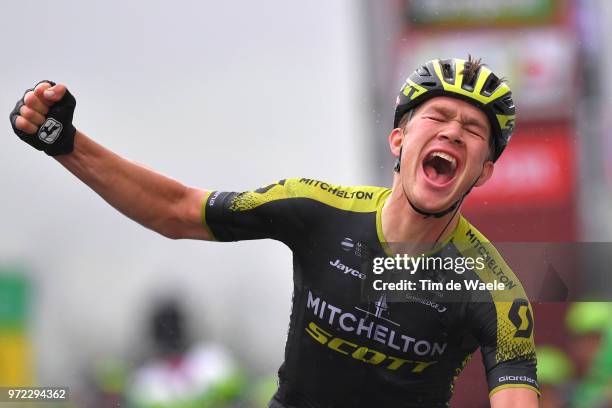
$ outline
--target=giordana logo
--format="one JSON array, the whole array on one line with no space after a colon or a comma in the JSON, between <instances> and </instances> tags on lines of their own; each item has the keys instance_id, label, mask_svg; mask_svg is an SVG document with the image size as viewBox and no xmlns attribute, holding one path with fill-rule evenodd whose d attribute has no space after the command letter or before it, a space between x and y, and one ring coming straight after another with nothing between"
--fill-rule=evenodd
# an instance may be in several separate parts
<instances>
[{"instance_id":1,"label":"giordana logo","mask_svg":"<svg viewBox=\"0 0 612 408\"><path fill-rule=\"evenodd\" d=\"M507 375L505 376L499 377L498 381L501 382L506 382L510 381L517 382L526 382L534 384L537 384L536 380L533 379L529 377L521 375L519 376Z\"/></svg>"},{"instance_id":2,"label":"giordana logo","mask_svg":"<svg viewBox=\"0 0 612 408\"><path fill-rule=\"evenodd\" d=\"M341 263L339 258L334 261L331 261L328 263L341 271L346 275L349 274L360 279L366 280L366 275L357 270L350 267Z\"/></svg>"},{"instance_id":3,"label":"giordana logo","mask_svg":"<svg viewBox=\"0 0 612 408\"><path fill-rule=\"evenodd\" d=\"M346 238L345 237L341 243L341 246L343 250L348 252L349 251L353 249L355 245L352 239L347 237Z\"/></svg>"},{"instance_id":4,"label":"giordana logo","mask_svg":"<svg viewBox=\"0 0 612 408\"><path fill-rule=\"evenodd\" d=\"M48 118L44 123L39 130L38 134L38 138L45 143L52 144L56 141L60 134L63 128L62 124L56 120L52 118Z\"/></svg>"}]
</instances>

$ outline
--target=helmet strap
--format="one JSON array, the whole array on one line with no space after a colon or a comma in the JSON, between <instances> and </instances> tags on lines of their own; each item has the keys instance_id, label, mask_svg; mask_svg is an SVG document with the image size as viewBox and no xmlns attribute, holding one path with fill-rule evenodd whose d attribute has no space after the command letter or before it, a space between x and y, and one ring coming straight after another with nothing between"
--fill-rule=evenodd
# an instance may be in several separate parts
<instances>
[{"instance_id":1,"label":"helmet strap","mask_svg":"<svg viewBox=\"0 0 612 408\"><path fill-rule=\"evenodd\" d=\"M400 155L396 160L393 168L394 172L399 173L400 169L400 164L401 152L401 148L400 150Z\"/></svg>"}]
</instances>

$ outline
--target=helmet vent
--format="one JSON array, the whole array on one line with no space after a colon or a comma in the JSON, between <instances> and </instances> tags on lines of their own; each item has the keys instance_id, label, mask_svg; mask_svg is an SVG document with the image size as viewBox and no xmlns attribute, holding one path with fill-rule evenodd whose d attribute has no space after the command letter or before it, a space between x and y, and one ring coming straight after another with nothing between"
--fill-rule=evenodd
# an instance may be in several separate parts
<instances>
[{"instance_id":1,"label":"helmet vent","mask_svg":"<svg viewBox=\"0 0 612 408\"><path fill-rule=\"evenodd\" d=\"M437 86L436 82L426 81L428 82L422 82L421 85L425 87L432 88L436 87Z\"/></svg>"},{"instance_id":2,"label":"helmet vent","mask_svg":"<svg viewBox=\"0 0 612 408\"><path fill-rule=\"evenodd\" d=\"M451 83L455 83L454 79L455 75L454 70L454 63L450 60L444 60L440 62L442 70L442 74L445 81Z\"/></svg>"},{"instance_id":3,"label":"helmet vent","mask_svg":"<svg viewBox=\"0 0 612 408\"><path fill-rule=\"evenodd\" d=\"M429 70L426 66L422 65L417 69L417 73L422 76L431 76L431 74Z\"/></svg>"},{"instance_id":4,"label":"helmet vent","mask_svg":"<svg viewBox=\"0 0 612 408\"><path fill-rule=\"evenodd\" d=\"M475 86L476 80L477 80L480 67L479 67L474 71L470 69L469 63L468 63L462 73L463 75L463 81L461 87L468 91L473 91Z\"/></svg>"},{"instance_id":5,"label":"helmet vent","mask_svg":"<svg viewBox=\"0 0 612 408\"><path fill-rule=\"evenodd\" d=\"M504 104L509 109L513 109L515 108L514 103L510 95L509 95L501 99Z\"/></svg>"},{"instance_id":6,"label":"helmet vent","mask_svg":"<svg viewBox=\"0 0 612 408\"><path fill-rule=\"evenodd\" d=\"M489 96L493 94L496 89L498 88L501 83L500 79L495 75L491 73L485 82L482 89L481 94L485 96Z\"/></svg>"}]
</instances>

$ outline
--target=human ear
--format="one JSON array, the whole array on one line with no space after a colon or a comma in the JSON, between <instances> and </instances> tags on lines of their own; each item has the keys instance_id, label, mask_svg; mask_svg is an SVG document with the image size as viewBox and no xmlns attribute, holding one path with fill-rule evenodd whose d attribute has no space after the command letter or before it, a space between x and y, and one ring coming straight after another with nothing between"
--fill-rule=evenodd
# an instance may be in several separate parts
<instances>
[{"instance_id":1,"label":"human ear","mask_svg":"<svg viewBox=\"0 0 612 408\"><path fill-rule=\"evenodd\" d=\"M486 183L491 177L493 173L494 169L494 162L490 160L488 160L484 163L483 168L481 174L475 184L476 188Z\"/></svg>"},{"instance_id":2,"label":"human ear","mask_svg":"<svg viewBox=\"0 0 612 408\"><path fill-rule=\"evenodd\" d=\"M403 141L404 135L403 131L399 128L394 128L390 133L388 137L388 141L391 153L395 157L399 157Z\"/></svg>"}]
</instances>

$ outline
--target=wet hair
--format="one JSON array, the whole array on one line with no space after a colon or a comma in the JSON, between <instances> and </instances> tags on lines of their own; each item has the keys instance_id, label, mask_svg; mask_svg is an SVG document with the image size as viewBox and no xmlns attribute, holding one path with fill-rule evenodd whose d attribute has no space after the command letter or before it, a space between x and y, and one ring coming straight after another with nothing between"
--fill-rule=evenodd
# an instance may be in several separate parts
<instances>
[{"instance_id":1,"label":"wet hair","mask_svg":"<svg viewBox=\"0 0 612 408\"><path fill-rule=\"evenodd\" d=\"M480 58L477 59L472 57L469 53L467 62L465 63L464 68L460 74L463 74L463 83L470 83L475 82L476 77L479 71L482 66L486 66L486 64L482 63L482 59Z\"/></svg>"},{"instance_id":2,"label":"wet hair","mask_svg":"<svg viewBox=\"0 0 612 408\"><path fill-rule=\"evenodd\" d=\"M416 109L411 109L404 114L400 120L398 127L403 130L405 130L405 128L408 123L411 119L415 110Z\"/></svg>"},{"instance_id":3,"label":"wet hair","mask_svg":"<svg viewBox=\"0 0 612 408\"><path fill-rule=\"evenodd\" d=\"M483 63L481 58L476 58L469 54L468 55L468 59L465 64L463 69L460 74L464 76L463 83L475 82L476 77L481 67L488 65ZM494 75L491 76L495 79L491 83L491 87L496 88L503 83L507 83L506 77L498 78Z\"/></svg>"}]
</instances>

